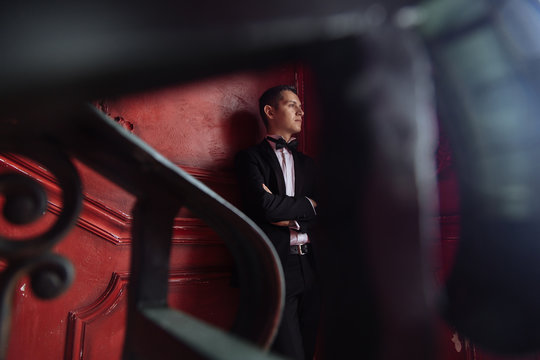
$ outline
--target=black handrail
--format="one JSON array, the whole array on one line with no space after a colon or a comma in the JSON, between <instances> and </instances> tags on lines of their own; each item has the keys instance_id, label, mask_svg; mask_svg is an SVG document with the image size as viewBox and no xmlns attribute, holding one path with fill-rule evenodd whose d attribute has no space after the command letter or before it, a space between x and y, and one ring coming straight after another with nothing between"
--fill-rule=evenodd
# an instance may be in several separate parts
<instances>
[{"instance_id":1,"label":"black handrail","mask_svg":"<svg viewBox=\"0 0 540 360\"><path fill-rule=\"evenodd\" d=\"M394 9L400 7L403 1L389 1L386 8L345 1L314 1L307 4L279 0L264 12L250 1L223 8L218 19L199 18L187 11L155 13L158 3L146 12L106 5L111 22L101 20L98 2L83 11L74 3L37 14L40 24L55 24L49 29L67 28L61 33L13 21L9 11L0 12L0 25L11 34L0 37L4 66L0 66L0 98L10 105L0 109L2 140L9 142L10 135L24 136L24 144L31 149L30 158L41 149L39 143L46 142L81 161L137 197L133 215L132 276L129 289L128 320L124 359L196 357L218 359L273 358L246 342L166 307L168 260L173 217L181 207L187 207L216 230L230 248L239 269L241 295L239 312L232 332L264 349L269 345L279 319L283 287L275 253L266 238L251 221L224 200L91 106L80 105L89 99L106 97L194 79L240 68L256 68L289 59L312 59L319 76L327 133L333 135L329 153L351 161L353 174L334 172L337 163L330 157L323 158L324 180L344 196L335 198L330 190L322 198L336 210L344 198L349 212L320 213L330 235L343 235L329 248L328 260L337 281L325 289L336 289L335 306L328 308L325 336L331 339L326 350L350 354L350 348L363 348L367 355L391 358L392 351L413 348L401 358L417 359L431 352L420 335L431 329L432 301L423 293L426 275L425 258L425 222L429 221L427 207L433 184L421 160L430 152L429 134L405 138L404 148L387 150L384 136L414 133L426 118L415 119L416 110L424 117L425 97L417 98L415 76L420 71L422 82L427 71L410 56L418 49L398 30L386 31ZM391 250L393 245L412 250L411 258L391 252L399 266L396 272L386 270L383 250ZM382 226L386 214L406 214L406 232ZM59 58L50 53L41 61L27 61L26 57L40 58L48 42L67 45ZM385 333L394 313L404 309L403 304L415 304L414 316L397 318L396 326ZM359 221L367 203L379 205L368 217L376 221L361 229ZM401 98L390 86L397 77L409 101L401 118ZM334 320L346 317L349 323L361 324L360 333L341 330ZM96 51L81 51L80 39L90 36ZM359 193L353 184L370 180L370 194ZM388 194L377 186L395 178L388 173L399 175ZM351 151L358 136L362 136L365 153ZM346 229L327 220L341 213ZM368 196L379 194L389 201L383 205ZM353 141L342 144L337 129ZM409 281L415 291L408 293L401 284ZM202 13L207 10L200 1L192 5ZM367 158L371 167L357 161L358 157ZM371 77L389 70L392 76ZM252 17L237 11L243 5ZM112 47L107 35L119 39ZM387 349L377 341L392 341ZM345 263L347 272L335 272ZM397 286L391 275L403 280ZM374 171L371 178L361 171ZM200 331L195 337L189 329ZM221 349L231 346L233 353ZM367 256L373 250L374 260Z\"/></svg>"}]
</instances>

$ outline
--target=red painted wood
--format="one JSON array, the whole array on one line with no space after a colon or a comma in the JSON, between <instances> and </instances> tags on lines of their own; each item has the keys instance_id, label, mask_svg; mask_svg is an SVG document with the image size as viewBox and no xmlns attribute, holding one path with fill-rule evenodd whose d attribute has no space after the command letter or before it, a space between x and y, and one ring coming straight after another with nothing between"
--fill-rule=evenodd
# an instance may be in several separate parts
<instances>
[{"instance_id":1,"label":"red painted wood","mask_svg":"<svg viewBox=\"0 0 540 360\"><path fill-rule=\"evenodd\" d=\"M14 300L12 336L7 359L119 359L125 312L125 287L129 270L130 232L133 197L80 163L76 163L84 183L84 198L83 211L75 229L54 250L65 255L74 263L77 273L76 280L66 294L52 301L40 301L33 296L27 279L23 279L17 287ZM317 152L318 113L314 78L308 68L298 64L284 66L264 72L248 72L211 79L197 83L129 96L121 99L100 101L100 106L127 129L147 142L185 170L233 203L239 204L232 160L238 150L258 141L265 132L258 118L257 98L264 89L280 83L292 83L298 86L306 114L303 132L299 136L301 149L314 156ZM236 290L227 285L233 261L218 236L201 221L183 209L175 219L171 261L170 304L225 328L230 325L236 310ZM459 207L457 181L447 140L442 134L437 155L440 209L440 247L436 249L438 260L435 270L440 283L448 276L459 241ZM31 231L38 234L53 221L61 206L59 191L52 176L43 169L30 161L12 156L1 156L0 171L23 171L42 183L49 196L49 207L45 219L29 227L9 226L0 220L0 231L7 236L20 237ZM440 321L439 327L438 360L497 360L503 358L485 354Z\"/></svg>"},{"instance_id":2,"label":"red painted wood","mask_svg":"<svg viewBox=\"0 0 540 360\"><path fill-rule=\"evenodd\" d=\"M452 268L455 255L458 249L460 238L460 224L459 193L456 170L453 161L448 140L444 133L440 133L439 145L437 153L439 200L440 247L438 253L438 262L437 277L441 285L449 275ZM533 354L521 356L504 356L492 354L479 348L458 334L441 320L439 326L440 335L438 344L439 352L438 360L540 360L540 354ZM457 344L461 344L461 351L457 352Z\"/></svg>"},{"instance_id":3,"label":"red painted wood","mask_svg":"<svg viewBox=\"0 0 540 360\"><path fill-rule=\"evenodd\" d=\"M66 337L65 359L119 359L121 355L123 340L125 333L125 323L127 300L127 284L130 273L113 273L109 285L103 294L93 303L69 313ZM237 293L231 290L228 284L230 274L226 272L222 273L184 272L186 273L173 273L170 278L169 301L171 307L180 309L226 330L232 325L237 309ZM211 300L216 297L220 297L220 303L216 305L215 301Z\"/></svg>"},{"instance_id":4,"label":"red painted wood","mask_svg":"<svg viewBox=\"0 0 540 360\"><path fill-rule=\"evenodd\" d=\"M54 250L70 259L76 268L76 278L70 289L59 298L49 301L41 301L33 296L28 279L23 279L18 285L14 296L13 323L8 356L8 360L31 359L51 360L64 359L119 359L123 339L126 298L125 287L129 272L131 211L135 198L80 163L76 162L84 187L83 209L76 226ZM237 151L259 141L265 133L258 114L257 99L267 87L283 83L294 84L299 79L297 65L284 65L266 71L237 73L186 85L132 95L120 99L96 100L96 104L128 130L148 143L176 164L233 203L238 205L238 191L233 166L233 158ZM169 301L171 305L224 328L230 327L237 310L237 289L229 285L233 261L222 241L209 227L186 210L182 210L174 221ZM61 206L60 193L53 177L39 166L25 159L9 155L0 157L0 171L22 171L42 183L48 194L49 204L45 222L34 226L33 231L38 233L54 221ZM4 235L21 236L28 231L28 227L18 228L0 222L0 230Z\"/></svg>"}]
</instances>

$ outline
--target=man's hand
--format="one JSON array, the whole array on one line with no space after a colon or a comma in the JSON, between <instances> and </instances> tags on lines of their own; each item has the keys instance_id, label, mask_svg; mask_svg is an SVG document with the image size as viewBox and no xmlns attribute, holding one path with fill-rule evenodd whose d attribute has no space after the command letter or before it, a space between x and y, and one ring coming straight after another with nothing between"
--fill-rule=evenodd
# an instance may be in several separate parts
<instances>
[{"instance_id":1,"label":"man's hand","mask_svg":"<svg viewBox=\"0 0 540 360\"><path fill-rule=\"evenodd\" d=\"M272 194L272 193L267 186L263 183L262 186L264 190L270 194Z\"/></svg>"},{"instance_id":2,"label":"man's hand","mask_svg":"<svg viewBox=\"0 0 540 360\"><path fill-rule=\"evenodd\" d=\"M284 227L290 227L294 228L295 226L296 225L294 220L281 220L283 221L275 222L271 223L272 225ZM262 186L264 190L270 194L272 194L272 193L268 187L263 183ZM311 203L312 203L313 207L317 207L317 203L313 200L309 198L308 198Z\"/></svg>"},{"instance_id":3,"label":"man's hand","mask_svg":"<svg viewBox=\"0 0 540 360\"><path fill-rule=\"evenodd\" d=\"M272 223L272 225L280 226L285 227L289 227L291 226L291 222L293 222L290 220L283 220L281 221Z\"/></svg>"}]
</instances>

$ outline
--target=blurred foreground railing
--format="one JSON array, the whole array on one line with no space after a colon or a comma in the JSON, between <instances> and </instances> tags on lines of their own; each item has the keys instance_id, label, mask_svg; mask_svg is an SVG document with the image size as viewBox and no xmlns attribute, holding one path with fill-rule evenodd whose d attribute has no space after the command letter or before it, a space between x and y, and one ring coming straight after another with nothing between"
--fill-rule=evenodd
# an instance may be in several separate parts
<instances>
[{"instance_id":1,"label":"blurred foreground railing","mask_svg":"<svg viewBox=\"0 0 540 360\"><path fill-rule=\"evenodd\" d=\"M21 275L30 274L35 295L52 298L69 286L73 276L69 261L49 252L74 224L81 204L80 183L70 159L76 158L137 197L133 213L133 242L124 359L177 358L238 359L273 358L265 352L271 342L280 317L283 289L281 270L268 240L243 214L91 106L83 105L87 101L204 77L241 68L258 68L293 57L307 62L314 68L322 115L321 187L321 273L325 304L320 358L346 358L358 352L370 359L433 359L433 324L436 304L430 274L430 239L434 238L435 191L433 109L429 67L419 41L400 27L417 26L428 41L442 95L456 112L453 145L457 148L472 124L485 124L465 146L476 156L462 168L466 245L461 247L445 304L449 318L487 346L499 340L501 332L475 337L476 323L487 319L468 316L502 293L494 290L503 278L505 293L531 287L512 287L517 278L487 271L501 263L509 247L508 239L518 233L520 239L537 239L539 202L529 202L540 194L535 175L516 167L508 179L509 196L498 197L499 183L485 182L493 172L493 158L473 146L521 133L501 120L487 126L490 114L467 112L479 104L491 108L499 97L475 98L469 87L489 85L492 79L466 61L474 44L459 44L461 38L480 29L492 46L494 37L488 34L493 19L489 1L467 2L433 1L415 9L398 10L404 2L387 0L385 7L364 2L278 2L265 9L246 1L235 4L207 4L203 1L171 7L157 2L150 7L122 7L97 1L89 5L74 4L24 12L33 5L11 5L1 12L0 62L0 151L23 155L47 167L56 177L62 192L63 209L52 229L35 238L16 242L0 237L0 256L8 262L1 279L1 344L4 354L9 333L10 305L14 284ZM240 278L240 309L230 335L166 306L172 217L185 206L216 230L234 255ZM4 217L14 223L30 223L42 213L46 199L36 183L16 175L0 177L0 189L5 196ZM525 345L510 341L500 348L505 351L538 348L538 321L520 327L501 321L512 332L533 334ZM518 252L511 251L512 265L520 264L518 280L539 278L534 255L522 262ZM451 2L465 14L454 23L444 18L433 27L425 20L452 10ZM529 142L511 141L505 149L521 148L529 166L537 151ZM494 250L481 267L466 267L474 262L480 244ZM525 311L514 311L504 320L538 313L529 298L525 305ZM493 63L507 54L496 46L484 50L493 54ZM533 105L528 113L511 115L521 119L539 113ZM527 179L526 186L515 188L512 181ZM509 304L504 298L487 313ZM470 177L466 169L487 171ZM479 80L468 85L461 75ZM492 229L479 237L477 229ZM476 294L472 287L484 284Z\"/></svg>"},{"instance_id":2,"label":"blurred foreground railing","mask_svg":"<svg viewBox=\"0 0 540 360\"><path fill-rule=\"evenodd\" d=\"M361 6L342 3L330 8L312 3L302 17L273 11L257 13L253 5L245 4L253 17L224 8L221 18L195 16L200 6L163 10L158 7L124 9L107 4L107 16L101 16L98 2L88 6L75 5L29 13L25 25L16 22L17 4L2 13L0 47L5 55L0 70L0 97L6 105L0 111L0 151L24 155L49 169L58 179L64 208L52 230L39 238L15 243L0 238L0 254L9 264L3 275L2 345L5 352L9 330L9 316L13 285L22 274L31 273L34 292L41 297L52 297L68 286L72 276L68 259L51 258L50 249L69 230L77 216L81 201L79 180L70 159L74 157L135 196L132 231L133 238L124 359L176 358L248 359L273 357L266 353L280 319L284 283L274 251L263 234L238 210L91 106L82 105L85 101L137 91L241 68L256 68L291 58L308 61L316 72L325 134L330 138L321 158L322 202L320 217L326 236L320 239L325 254L320 258L326 306L320 358L342 358L360 347L365 357L416 359L429 357L433 300L425 257L434 186L432 159L433 140L428 109L429 94L428 69L420 48L410 35L390 25L384 15L400 6ZM241 298L238 315L230 333L226 333L167 306L167 279L173 217L185 206L215 230L230 248L238 269ZM44 198L35 183L17 180L16 188L5 178L4 194L15 202L9 213L27 223L43 211ZM398 227L381 227L390 217L401 220ZM387 255L395 267L390 270L382 261ZM52 283L57 291L41 294L39 288L50 289ZM410 312L414 315L398 318L391 314ZM395 286L407 282L407 291Z\"/></svg>"}]
</instances>

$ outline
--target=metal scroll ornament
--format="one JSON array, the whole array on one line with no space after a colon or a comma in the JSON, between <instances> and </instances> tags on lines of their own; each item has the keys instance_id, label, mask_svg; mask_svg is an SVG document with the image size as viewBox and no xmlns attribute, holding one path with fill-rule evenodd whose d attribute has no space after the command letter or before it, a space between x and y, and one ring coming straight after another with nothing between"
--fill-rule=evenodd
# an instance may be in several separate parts
<instances>
[{"instance_id":1,"label":"metal scroll ornament","mask_svg":"<svg viewBox=\"0 0 540 360\"><path fill-rule=\"evenodd\" d=\"M69 288L74 278L74 269L69 260L51 252L52 247L58 243L75 223L81 208L81 184L77 171L67 156L49 145L43 143L33 144L31 150L21 148L16 144L23 144L23 141L3 141L3 151L27 156L45 166L55 176L62 191L62 209L54 224L42 233L35 236L16 240L0 234L0 256L7 263L7 267L0 275L0 358L5 359L9 338L12 301L16 284L24 276L28 275L33 293L41 299L49 299L57 297ZM8 173L0 175L0 194L5 198L2 214L6 221L15 225L28 225L40 219L45 213L47 206L47 196L42 186L36 180L19 173Z\"/></svg>"}]
</instances>

